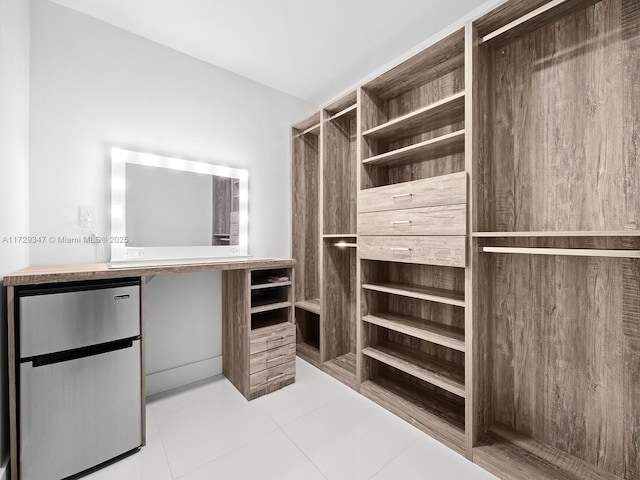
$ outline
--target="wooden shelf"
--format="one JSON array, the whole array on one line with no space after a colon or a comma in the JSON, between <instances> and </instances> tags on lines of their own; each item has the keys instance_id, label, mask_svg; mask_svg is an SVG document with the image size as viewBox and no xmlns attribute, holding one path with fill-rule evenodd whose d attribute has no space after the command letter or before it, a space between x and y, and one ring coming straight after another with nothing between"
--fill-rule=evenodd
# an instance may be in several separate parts
<instances>
[{"instance_id":1,"label":"wooden shelf","mask_svg":"<svg viewBox=\"0 0 640 480\"><path fill-rule=\"evenodd\" d=\"M260 313L275 310L286 308L292 306L291 302L286 301L282 302L273 303L257 306L251 308L251 314Z\"/></svg>"},{"instance_id":2,"label":"wooden shelf","mask_svg":"<svg viewBox=\"0 0 640 480\"><path fill-rule=\"evenodd\" d=\"M517 238L552 237L636 237L640 236L640 230L630 230L628 231L546 231L548 232L541 231L529 232L525 231L515 232L473 232L471 236L478 238Z\"/></svg>"},{"instance_id":3,"label":"wooden shelf","mask_svg":"<svg viewBox=\"0 0 640 480\"><path fill-rule=\"evenodd\" d=\"M323 235L323 238L328 239L334 238L332 239L339 238L356 238L357 236L357 234L327 234Z\"/></svg>"},{"instance_id":4,"label":"wooden shelf","mask_svg":"<svg viewBox=\"0 0 640 480\"><path fill-rule=\"evenodd\" d=\"M364 395L401 418L458 452L464 454L465 437L464 430L464 406L456 403L434 392L427 392L414 384L400 380L392 380L386 377L378 376L361 384L360 392Z\"/></svg>"},{"instance_id":5,"label":"wooden shelf","mask_svg":"<svg viewBox=\"0 0 640 480\"><path fill-rule=\"evenodd\" d=\"M482 467L500 477L516 480L528 480L533 478L541 480L619 480L619 477L606 472L582 460L543 443L526 436L506 426L495 424L473 450L474 461Z\"/></svg>"},{"instance_id":6,"label":"wooden shelf","mask_svg":"<svg viewBox=\"0 0 640 480\"><path fill-rule=\"evenodd\" d=\"M317 367L319 367L320 363L320 353L318 347L308 343L300 342L296 344L296 352L298 356L311 363Z\"/></svg>"},{"instance_id":7,"label":"wooden shelf","mask_svg":"<svg viewBox=\"0 0 640 480\"><path fill-rule=\"evenodd\" d=\"M465 92L459 92L459 93L400 117L394 119L388 122L363 132L363 136L372 139L387 139L392 137L394 142L412 137L421 133L434 130L441 127L464 121L465 103Z\"/></svg>"},{"instance_id":8,"label":"wooden shelf","mask_svg":"<svg viewBox=\"0 0 640 480\"><path fill-rule=\"evenodd\" d=\"M417 317L395 313L377 313L372 315L366 315L361 319L365 322L375 325L423 340L459 351L465 352L465 342L464 329L442 324Z\"/></svg>"},{"instance_id":9,"label":"wooden shelf","mask_svg":"<svg viewBox=\"0 0 640 480\"><path fill-rule=\"evenodd\" d=\"M425 287L409 284L391 282L389 283L365 284L361 285L363 289L413 298L428 301L464 307L465 305L464 293L455 291L435 288Z\"/></svg>"},{"instance_id":10,"label":"wooden shelf","mask_svg":"<svg viewBox=\"0 0 640 480\"><path fill-rule=\"evenodd\" d=\"M454 394L462 398L465 398L464 366L454 364L417 350L391 343L386 343L372 347L363 348L362 353L367 356Z\"/></svg>"},{"instance_id":11,"label":"wooden shelf","mask_svg":"<svg viewBox=\"0 0 640 480\"><path fill-rule=\"evenodd\" d=\"M479 42L483 43L499 39L500 42L505 42L519 35L530 33L545 24L549 24L578 9L585 8L591 4L596 3L601 0L553 0L524 15L520 16L514 20L499 28L482 36Z\"/></svg>"},{"instance_id":12,"label":"wooden shelf","mask_svg":"<svg viewBox=\"0 0 640 480\"><path fill-rule=\"evenodd\" d=\"M616 250L600 249L559 248L531 247L533 248L517 247L480 247L480 251L486 253L513 254L539 255L556 256L596 257L625 258L640 258L640 250L628 250L620 249Z\"/></svg>"},{"instance_id":13,"label":"wooden shelf","mask_svg":"<svg viewBox=\"0 0 640 480\"><path fill-rule=\"evenodd\" d=\"M338 380L354 389L357 387L356 358L356 353L348 353L338 357L328 360L323 363L323 370Z\"/></svg>"},{"instance_id":14,"label":"wooden shelf","mask_svg":"<svg viewBox=\"0 0 640 480\"><path fill-rule=\"evenodd\" d=\"M315 298L317 299L312 299L299 301L295 303L295 307L308 311L315 314L320 315L321 310L320 303L320 298Z\"/></svg>"},{"instance_id":15,"label":"wooden shelf","mask_svg":"<svg viewBox=\"0 0 640 480\"><path fill-rule=\"evenodd\" d=\"M279 282L271 282L253 285L251 285L251 290L256 290L270 288L274 288L293 285L291 281L283 281Z\"/></svg>"},{"instance_id":16,"label":"wooden shelf","mask_svg":"<svg viewBox=\"0 0 640 480\"><path fill-rule=\"evenodd\" d=\"M432 160L454 154L463 152L465 145L465 131L464 129L429 140L368 158L362 161L363 165L385 166L394 165Z\"/></svg>"},{"instance_id":17,"label":"wooden shelf","mask_svg":"<svg viewBox=\"0 0 640 480\"><path fill-rule=\"evenodd\" d=\"M352 104L354 105L349 106L329 117L329 120L333 120L343 116L351 112L355 112L357 108L357 104Z\"/></svg>"}]
</instances>

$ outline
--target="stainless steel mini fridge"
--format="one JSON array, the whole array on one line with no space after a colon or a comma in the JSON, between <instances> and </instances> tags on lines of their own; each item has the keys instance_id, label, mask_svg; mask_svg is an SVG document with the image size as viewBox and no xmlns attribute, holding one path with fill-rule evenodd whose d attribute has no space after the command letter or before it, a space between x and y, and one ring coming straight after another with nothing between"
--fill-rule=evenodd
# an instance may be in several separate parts
<instances>
[{"instance_id":1,"label":"stainless steel mini fridge","mask_svg":"<svg viewBox=\"0 0 640 480\"><path fill-rule=\"evenodd\" d=\"M19 339L19 463L21 480L58 480L84 471L140 447L142 435L140 324L140 280L131 281L82 283L24 289L18 293Z\"/></svg>"}]
</instances>

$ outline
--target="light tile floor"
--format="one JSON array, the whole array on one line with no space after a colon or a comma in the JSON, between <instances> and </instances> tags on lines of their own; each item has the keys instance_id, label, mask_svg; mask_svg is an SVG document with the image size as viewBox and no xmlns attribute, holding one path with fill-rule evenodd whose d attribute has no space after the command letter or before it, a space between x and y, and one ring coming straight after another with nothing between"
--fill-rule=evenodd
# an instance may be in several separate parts
<instances>
[{"instance_id":1,"label":"light tile floor","mask_svg":"<svg viewBox=\"0 0 640 480\"><path fill-rule=\"evenodd\" d=\"M135 454L85 477L89 480L283 480L487 480L496 478L400 419L298 358L296 383L250 403L222 376L150 398L147 404L147 446Z\"/></svg>"}]
</instances>

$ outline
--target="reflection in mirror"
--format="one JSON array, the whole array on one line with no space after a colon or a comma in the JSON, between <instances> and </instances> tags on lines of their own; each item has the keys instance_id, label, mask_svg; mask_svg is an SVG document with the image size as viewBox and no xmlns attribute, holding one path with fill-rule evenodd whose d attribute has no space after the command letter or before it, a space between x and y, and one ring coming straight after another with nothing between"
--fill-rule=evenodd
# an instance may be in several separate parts
<instances>
[{"instance_id":1,"label":"reflection in mirror","mask_svg":"<svg viewBox=\"0 0 640 480\"><path fill-rule=\"evenodd\" d=\"M239 245L239 180L231 178L143 165L127 164L125 174L126 229L129 247L198 246Z\"/></svg>"},{"instance_id":2,"label":"reflection in mirror","mask_svg":"<svg viewBox=\"0 0 640 480\"><path fill-rule=\"evenodd\" d=\"M112 237L126 238L126 243L112 243L111 248L111 266L134 262L179 263L192 263L214 258L248 256L248 171L113 148L112 153L112 180L111 199Z\"/></svg>"}]
</instances>

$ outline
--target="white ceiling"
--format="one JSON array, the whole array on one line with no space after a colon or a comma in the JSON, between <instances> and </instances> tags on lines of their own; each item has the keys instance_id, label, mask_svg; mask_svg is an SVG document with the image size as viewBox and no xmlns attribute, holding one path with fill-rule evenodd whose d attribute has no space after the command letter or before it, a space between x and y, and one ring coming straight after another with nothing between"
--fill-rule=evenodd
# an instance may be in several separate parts
<instances>
[{"instance_id":1,"label":"white ceiling","mask_svg":"<svg viewBox=\"0 0 640 480\"><path fill-rule=\"evenodd\" d=\"M341 92L384 64L389 62L483 4L484 0L51 0L212 64L307 101L318 104Z\"/></svg>"}]
</instances>

